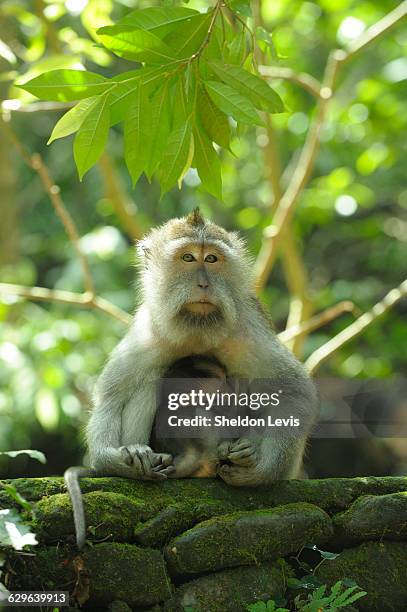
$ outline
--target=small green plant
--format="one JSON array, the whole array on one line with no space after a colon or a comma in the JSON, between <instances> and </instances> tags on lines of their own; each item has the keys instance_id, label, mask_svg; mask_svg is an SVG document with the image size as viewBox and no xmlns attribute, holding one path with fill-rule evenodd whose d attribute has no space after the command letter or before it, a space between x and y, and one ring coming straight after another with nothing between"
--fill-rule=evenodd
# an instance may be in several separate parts
<instances>
[{"instance_id":1,"label":"small green plant","mask_svg":"<svg viewBox=\"0 0 407 612\"><path fill-rule=\"evenodd\" d=\"M342 609L349 606L367 594L367 592L362 590L356 585L347 588L342 581L338 581L333 586L327 595L327 585L321 585L304 599L299 595L294 599L295 609L304 612L319 612L322 610L325 612L334 612L339 609Z\"/></svg>"},{"instance_id":2,"label":"small green plant","mask_svg":"<svg viewBox=\"0 0 407 612\"><path fill-rule=\"evenodd\" d=\"M14 508L5 508L0 510L0 600L9 594L2 580L2 568L5 562L5 557L2 553L2 549L5 550L11 547L18 551L22 550L25 546L38 544L35 534L31 530L30 525L25 522L19 512ZM14 503L21 507L23 511L32 517L34 516L34 512L32 504L23 497L12 484L0 483L0 488L7 493L7 494ZM46 463L46 457L42 452L35 450L21 450L17 451L0 451L0 455L4 455L13 458L21 454L26 454L42 463Z\"/></svg>"}]
</instances>

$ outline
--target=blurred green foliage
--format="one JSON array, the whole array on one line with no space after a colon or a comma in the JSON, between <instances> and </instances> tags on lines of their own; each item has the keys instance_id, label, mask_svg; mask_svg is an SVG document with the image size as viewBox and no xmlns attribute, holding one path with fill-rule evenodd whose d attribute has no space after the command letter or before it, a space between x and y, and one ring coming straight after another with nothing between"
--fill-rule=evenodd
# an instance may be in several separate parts
<instances>
[{"instance_id":1,"label":"blurred green foliage","mask_svg":"<svg viewBox=\"0 0 407 612\"><path fill-rule=\"evenodd\" d=\"M293 225L310 279L310 290L316 311L350 298L364 311L404 278L407 258L407 187L405 183L407 108L405 103L407 68L407 31L400 26L343 67L337 94L330 110L313 176L300 200ZM129 69L130 63L107 52L95 43L95 29L119 19L130 10L155 4L133 0L3 0L0 6L0 92L4 115L30 152L41 152L83 237L80 243L88 256L97 292L131 313L134 306L137 281L133 243L115 212L99 167L91 169L82 183L78 181L72 155L72 137L60 140L47 147L45 143L60 112L18 112L18 107L36 99L10 85L18 73L34 75L56 67L83 67L109 77ZM86 419L92 386L108 354L122 334L124 325L99 312L54 304L38 303L3 297L0 306L0 449L39 448L52 457L47 468L54 474L82 458L79 432ZM199 205L205 214L229 229L239 229L247 239L252 255L258 254L263 228L270 223L272 192L262 156L267 136L262 128L248 130L231 144L236 156L222 153L224 200L222 204L200 189L196 171L190 170L181 191L174 189L159 200L159 186L141 179L133 191L124 167L121 127L111 129L108 151L115 163L124 188L137 206L137 221L144 230ZM37 176L21 160L2 135L0 147L0 186L2 193L2 221L0 255L0 281L82 291L81 271L71 246ZM271 61L321 78L329 50L344 44L396 6L396 1L263 0L262 9L266 29L270 31L276 55ZM407 359L406 303L400 302L392 312L329 360L320 373L329 375L382 377L405 371ZM289 111L273 118L287 182L314 113L315 99L292 82L272 81ZM284 328L289 302L282 266L277 264L262 295L279 330ZM353 319L346 315L308 337L304 351L305 357ZM27 457L22 456L2 468L15 474L28 471ZM189 7L203 9L209 3L191 0ZM31 474L44 473L44 467L30 464Z\"/></svg>"}]
</instances>

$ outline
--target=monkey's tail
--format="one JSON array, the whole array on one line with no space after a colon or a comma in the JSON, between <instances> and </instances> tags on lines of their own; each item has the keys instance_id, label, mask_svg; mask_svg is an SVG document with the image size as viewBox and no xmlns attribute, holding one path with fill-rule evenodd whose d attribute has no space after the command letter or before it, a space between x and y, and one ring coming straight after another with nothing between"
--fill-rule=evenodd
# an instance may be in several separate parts
<instances>
[{"instance_id":1,"label":"monkey's tail","mask_svg":"<svg viewBox=\"0 0 407 612\"><path fill-rule=\"evenodd\" d=\"M80 551L83 548L86 537L86 522L82 494L79 483L79 479L83 477L91 477L95 475L95 471L93 469L80 466L68 468L64 474L64 479L72 504L77 546Z\"/></svg>"}]
</instances>

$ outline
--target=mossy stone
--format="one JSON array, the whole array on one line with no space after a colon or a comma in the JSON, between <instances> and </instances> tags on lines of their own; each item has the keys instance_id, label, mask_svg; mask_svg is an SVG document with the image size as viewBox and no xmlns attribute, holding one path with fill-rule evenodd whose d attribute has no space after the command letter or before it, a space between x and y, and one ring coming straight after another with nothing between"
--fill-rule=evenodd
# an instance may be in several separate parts
<instances>
[{"instance_id":1,"label":"mossy stone","mask_svg":"<svg viewBox=\"0 0 407 612\"><path fill-rule=\"evenodd\" d=\"M339 580L351 579L368 594L357 602L358 609L370 612L400 612L406 610L407 602L407 544L396 542L366 542L357 547L344 550L335 560L323 562L317 570L315 575L324 583L332 585Z\"/></svg>"},{"instance_id":2,"label":"mossy stone","mask_svg":"<svg viewBox=\"0 0 407 612\"><path fill-rule=\"evenodd\" d=\"M150 515L143 501L132 500L119 493L94 491L83 495L86 522L90 539L98 539L109 538L115 541L132 542L134 526L141 520L146 520ZM64 493L42 498L36 505L36 520L33 527L42 542L53 542L64 538L74 533L72 506L68 494Z\"/></svg>"},{"instance_id":3,"label":"mossy stone","mask_svg":"<svg viewBox=\"0 0 407 612\"><path fill-rule=\"evenodd\" d=\"M248 604L258 601L266 601L273 598L284 591L285 580L292 575L292 569L282 560L278 563L265 563L258 567L253 566L228 569L193 580L177 588L175 596L164 604L164 612L184 612L185 608L191 607L194 612L246 612Z\"/></svg>"},{"instance_id":4,"label":"mossy stone","mask_svg":"<svg viewBox=\"0 0 407 612\"><path fill-rule=\"evenodd\" d=\"M158 550L146 549L130 544L106 543L96 545L86 550L83 556L86 568L91 578L90 582L89 603L93 605L102 605L117 600L125 601L130 607L139 606L148 606L163 601L171 596L172 588L166 572L163 556Z\"/></svg>"},{"instance_id":5,"label":"mossy stone","mask_svg":"<svg viewBox=\"0 0 407 612\"><path fill-rule=\"evenodd\" d=\"M355 501L348 510L333 517L336 541L347 544L372 539L384 540L407 540L407 491L379 496L362 496Z\"/></svg>"},{"instance_id":6,"label":"mossy stone","mask_svg":"<svg viewBox=\"0 0 407 612\"><path fill-rule=\"evenodd\" d=\"M171 541L165 549L165 556L171 574L177 576L187 576L242 565L253 565L262 561L274 559L295 552L307 543L323 544L331 538L333 533L331 520L325 512L316 506L304 502L282 506L269 510L238 512L204 521Z\"/></svg>"}]
</instances>

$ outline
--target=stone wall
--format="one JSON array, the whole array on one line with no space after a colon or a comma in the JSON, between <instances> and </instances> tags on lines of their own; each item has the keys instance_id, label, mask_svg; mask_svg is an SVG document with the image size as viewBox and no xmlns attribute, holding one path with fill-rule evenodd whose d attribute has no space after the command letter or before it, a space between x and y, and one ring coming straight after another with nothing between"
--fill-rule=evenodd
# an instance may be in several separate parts
<instances>
[{"instance_id":1,"label":"stone wall","mask_svg":"<svg viewBox=\"0 0 407 612\"><path fill-rule=\"evenodd\" d=\"M75 551L71 505L61 478L19 479L11 481L25 498L35 502L35 519L33 526L40 544L30 549L34 556L9 551L4 573L9 590L69 590L72 595L72 610L79 601L85 609L120 611L139 610L174 612L187 610L197 612L237 612L246 610L248 604L284 593L288 577L302 576L297 554L306 545L312 544L324 550L341 553L334 559L323 561L316 570L316 576L329 586L341 579L352 579L369 594L355 604L360 610L407 610L407 478L400 477L284 481L266 489L234 489L217 480L169 480L161 484L143 483L117 478L82 479L88 529L88 543L81 556ZM320 554L306 549L300 558L309 554L307 562L315 566L320 562ZM10 507L12 502L6 492L0 490L0 507Z\"/></svg>"}]
</instances>

